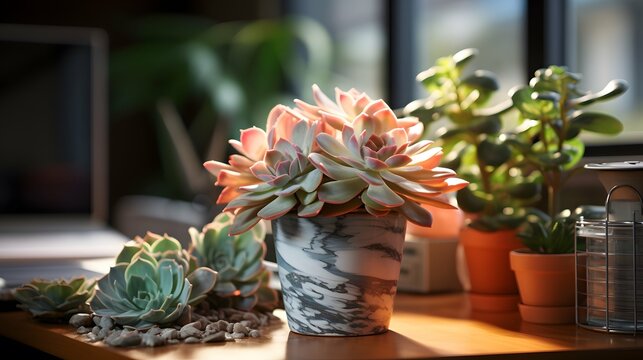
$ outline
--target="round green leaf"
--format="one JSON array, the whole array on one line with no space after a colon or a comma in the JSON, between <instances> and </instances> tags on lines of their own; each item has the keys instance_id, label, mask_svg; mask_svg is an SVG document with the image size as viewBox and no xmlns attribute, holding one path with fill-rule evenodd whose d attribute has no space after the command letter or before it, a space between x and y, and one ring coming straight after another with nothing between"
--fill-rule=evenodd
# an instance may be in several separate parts
<instances>
[{"instance_id":1,"label":"round green leaf","mask_svg":"<svg viewBox=\"0 0 643 360\"><path fill-rule=\"evenodd\" d=\"M468 86L485 91L496 91L500 88L497 80L495 74L489 71L485 70L476 70L473 74L461 80L461 83Z\"/></svg>"},{"instance_id":2,"label":"round green leaf","mask_svg":"<svg viewBox=\"0 0 643 360\"><path fill-rule=\"evenodd\" d=\"M462 68L468 63L478 54L478 50L474 48L469 48L458 51L456 54L453 55L453 59L457 67Z\"/></svg>"},{"instance_id":3,"label":"round green leaf","mask_svg":"<svg viewBox=\"0 0 643 360\"><path fill-rule=\"evenodd\" d=\"M476 213L480 212L485 208L486 204L485 200L477 196L469 189L465 187L457 192L456 199L457 197L458 206L464 211L470 213Z\"/></svg>"},{"instance_id":4,"label":"round green leaf","mask_svg":"<svg viewBox=\"0 0 643 360\"><path fill-rule=\"evenodd\" d=\"M508 145L503 143L497 144L493 142L488 139L484 139L478 147L478 157L483 160L486 165L490 165L495 167L499 166L509 160L511 156L511 151Z\"/></svg>"},{"instance_id":5,"label":"round green leaf","mask_svg":"<svg viewBox=\"0 0 643 360\"><path fill-rule=\"evenodd\" d=\"M583 112L579 111L574 114L570 121L571 128L577 128L588 131L601 134L614 135L620 133L623 129L622 123L614 117L606 114L594 112Z\"/></svg>"},{"instance_id":6,"label":"round green leaf","mask_svg":"<svg viewBox=\"0 0 643 360\"><path fill-rule=\"evenodd\" d=\"M502 126L501 119L497 116L489 116L474 120L474 121L468 128L468 130L474 133L479 134L496 134L501 130Z\"/></svg>"},{"instance_id":7,"label":"round green leaf","mask_svg":"<svg viewBox=\"0 0 643 360\"><path fill-rule=\"evenodd\" d=\"M534 99L531 95L534 93L533 89L526 87L516 88L511 91L511 98L514 105L522 114L524 118L537 119L544 115L554 116L556 112L555 103L551 101Z\"/></svg>"},{"instance_id":8,"label":"round green leaf","mask_svg":"<svg viewBox=\"0 0 643 360\"><path fill-rule=\"evenodd\" d=\"M541 188L540 184L534 183L530 183L524 182L526 183L520 183L509 187L508 192L512 197L520 199L529 199L539 194Z\"/></svg>"},{"instance_id":9,"label":"round green leaf","mask_svg":"<svg viewBox=\"0 0 643 360\"><path fill-rule=\"evenodd\" d=\"M563 147L563 152L570 157L570 161L564 165L564 170L568 170L572 168L579 163L582 158L584 154L585 148L584 144L579 138L575 138L570 140L565 141Z\"/></svg>"},{"instance_id":10,"label":"round green leaf","mask_svg":"<svg viewBox=\"0 0 643 360\"><path fill-rule=\"evenodd\" d=\"M627 91L629 86L627 82L623 80L611 80L602 90L596 93L591 93L575 99L573 100L573 104L578 105L585 106L597 101L604 101L609 99L620 95Z\"/></svg>"}]
</instances>

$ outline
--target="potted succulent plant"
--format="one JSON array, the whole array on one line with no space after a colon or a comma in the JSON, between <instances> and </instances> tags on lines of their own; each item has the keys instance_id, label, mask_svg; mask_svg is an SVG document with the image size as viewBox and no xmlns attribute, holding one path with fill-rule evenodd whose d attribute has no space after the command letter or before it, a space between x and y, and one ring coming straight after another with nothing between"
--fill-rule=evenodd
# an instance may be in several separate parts
<instances>
[{"instance_id":1,"label":"potted succulent plant","mask_svg":"<svg viewBox=\"0 0 643 360\"><path fill-rule=\"evenodd\" d=\"M584 144L578 135L583 131L616 136L623 128L617 119L607 114L585 111L585 107L596 102L608 100L625 92L628 86L624 81L612 80L598 93L585 93L578 90L580 75L569 72L563 67L551 66L537 71L528 86L515 89L512 95L513 106L520 112L521 122L515 133L508 136L507 143L523 155L523 165L543 180L547 198L547 213L533 211L519 234L528 249L512 251L510 259L512 268L515 272L521 295L520 311L524 320L539 323L566 323L574 321L575 288L574 229L575 221L581 216L588 218L602 218L605 210L600 207L581 207L572 212L568 210L560 212L559 206L562 187L569 178L576 173L577 165L584 153Z\"/></svg>"},{"instance_id":2,"label":"potted succulent plant","mask_svg":"<svg viewBox=\"0 0 643 360\"><path fill-rule=\"evenodd\" d=\"M501 134L502 124L501 116L512 107L509 99L495 106L487 106L493 94L499 88L494 75L486 70L477 70L469 74L465 72L467 66L477 53L476 49L465 49L453 55L438 59L435 65L416 76L429 93L427 98L414 101L404 108L404 113L419 117L423 122L431 124L442 119L448 120L448 125L438 130L439 142L449 154L445 159L444 165L457 171L471 185L457 192L458 206L467 213L467 224L461 231L460 238L469 271L471 305L474 310L489 311L515 310L518 302L518 292L514 276L510 269L508 255L510 251L522 247L515 230L525 218L525 207L538 200L540 192L539 181L521 168L521 155L506 143L507 137Z\"/></svg>"},{"instance_id":3,"label":"potted succulent plant","mask_svg":"<svg viewBox=\"0 0 643 360\"><path fill-rule=\"evenodd\" d=\"M266 131L255 127L241 131L240 141L231 140L230 144L241 154L231 156L228 163L209 161L203 165L217 177L217 185L224 187L217 202L228 203L225 210L235 212L235 217L230 229L231 234L242 234L263 219L272 221L280 277L289 326L295 333L338 336L375 334L386 331L390 319L399 271L407 219L422 226L431 226L431 214L419 204L451 208L437 196L466 187L467 182L455 177L455 172L439 166L443 150L427 140L420 140L424 125L413 117L400 118L381 100L373 100L365 94L353 89L346 92L336 88L336 101L329 99L317 86L313 86L314 105L295 99L296 108L277 105L268 115Z\"/></svg>"}]
</instances>

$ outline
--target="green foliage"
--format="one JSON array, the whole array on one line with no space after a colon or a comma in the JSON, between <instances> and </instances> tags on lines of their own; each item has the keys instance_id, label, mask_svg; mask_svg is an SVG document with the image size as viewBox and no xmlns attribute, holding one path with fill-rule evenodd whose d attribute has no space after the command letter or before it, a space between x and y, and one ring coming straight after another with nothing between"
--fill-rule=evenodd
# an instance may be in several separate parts
<instances>
[{"instance_id":1,"label":"green foliage","mask_svg":"<svg viewBox=\"0 0 643 360\"><path fill-rule=\"evenodd\" d=\"M88 302L94 294L95 281L91 280L87 280L83 277L68 280L56 280L52 281L40 280L34 280L15 290L14 296L20 303L19 307L29 312L36 318L43 320L64 320L68 318L72 315L79 312L85 312L89 310Z\"/></svg>"},{"instance_id":2,"label":"green foliage","mask_svg":"<svg viewBox=\"0 0 643 360\"><path fill-rule=\"evenodd\" d=\"M234 138L240 129L264 124L266 115L274 103L300 96L304 88L329 76L333 50L330 36L321 25L312 20L298 17L247 22L215 23L204 17L168 15L152 15L138 19L126 28L133 44L114 52L110 59L110 109L117 119L128 118L145 119L152 121L157 130L159 154L164 174L162 183L154 184L162 195L193 199L196 194L207 193L210 185L209 179L198 172L204 159L222 160L227 152L225 137Z\"/></svg>"},{"instance_id":3,"label":"green foliage","mask_svg":"<svg viewBox=\"0 0 643 360\"><path fill-rule=\"evenodd\" d=\"M109 316L118 324L131 326L141 329L148 328L154 325L170 325L175 321L188 309L188 305L195 305L204 299L214 286L217 278L217 273L211 269L203 267L195 268L188 274L190 262L177 254L183 254L179 242L169 237L163 236L149 242L141 241L136 242L137 246L126 246L119 256L117 264L111 268L109 273L99 280L96 294L90 304L93 311L100 316Z\"/></svg>"},{"instance_id":4,"label":"green foliage","mask_svg":"<svg viewBox=\"0 0 643 360\"><path fill-rule=\"evenodd\" d=\"M523 234L526 244L535 251L556 252L573 251L573 225L570 219L555 218L559 207L561 187L573 174L584 153L584 144L578 136L584 131L607 135L616 135L624 129L619 120L609 115L585 110L588 105L617 97L628 89L627 83L621 80L612 80L599 93L581 92L577 87L582 76L567 71L564 67L554 66L536 71L528 86L515 87L510 93L511 101L491 107L486 107L489 100L498 87L495 77L488 71L478 70L467 76L462 72L478 52L473 49L465 49L451 56L438 59L434 66L419 74L417 78L430 94L428 98L412 102L404 109L405 113L421 118L427 124L443 118L451 120L448 128L438 130L439 140L449 154L442 163L456 171L472 185L459 191L457 197L459 207L473 215L472 227L487 231L518 227L527 216L531 219ZM501 116L510 109L518 111L520 123L514 131L501 134L502 123ZM529 208L540 198L542 184L546 189L548 204L546 217L532 215L538 210Z\"/></svg>"},{"instance_id":5,"label":"green foliage","mask_svg":"<svg viewBox=\"0 0 643 360\"><path fill-rule=\"evenodd\" d=\"M561 188L574 173L574 169L584 155L584 145L578 136L584 131L607 135L617 135L624 128L618 119L606 114L585 111L584 107L599 101L609 100L627 91L627 84L620 80L612 80L598 93L582 93L576 88L582 76L567 71L564 67L551 66L536 71L528 86L515 88L512 92L513 105L519 112L521 121L514 134L507 135L511 140L508 144L524 156L524 163L542 178L547 191L547 211L549 219L559 212L560 194ZM573 252L573 225L572 220L557 219L536 225L532 224L532 230L524 237L526 246L544 252Z\"/></svg>"},{"instance_id":6,"label":"green foliage","mask_svg":"<svg viewBox=\"0 0 643 360\"><path fill-rule=\"evenodd\" d=\"M256 306L260 300L263 305L276 302L276 294L267 285L270 273L265 267L263 263L266 251L264 240L266 231L264 224L260 222L251 229L239 235L231 236L229 234L234 218L232 214L225 212L215 217L212 223L206 225L201 233L193 227L189 229L195 251L200 264L218 272L218 280L209 299L218 304L222 302L244 310L249 310Z\"/></svg>"},{"instance_id":7,"label":"green foliage","mask_svg":"<svg viewBox=\"0 0 643 360\"><path fill-rule=\"evenodd\" d=\"M533 211L527 218L527 222L522 226L518 235L526 246L535 252L546 254L557 254L572 253L574 250L574 230L576 221L582 218L589 219L599 219L604 218L605 214L604 206L582 206L577 208L572 212L565 210L560 213L553 220L545 213Z\"/></svg>"},{"instance_id":8,"label":"green foliage","mask_svg":"<svg viewBox=\"0 0 643 360\"><path fill-rule=\"evenodd\" d=\"M537 201L540 195L539 177L532 176L523 167L521 151L509 143L514 142L528 148L530 144L524 143L522 138L508 137L501 134L503 114L512 107L509 100L490 108L488 104L492 96L499 88L495 75L487 70L477 70L469 74L464 72L477 53L476 49L465 49L453 55L438 59L435 65L417 76L417 80L422 83L429 95L426 99L417 100L409 104L404 110L405 114L418 117L427 125L444 118L450 121L448 127L438 130L439 140L447 155L443 160L443 165L452 169L470 183L469 187L460 190L457 195L458 204L465 211L473 215L474 219L469 226L485 231L491 231L519 226L526 213L525 207Z\"/></svg>"}]
</instances>

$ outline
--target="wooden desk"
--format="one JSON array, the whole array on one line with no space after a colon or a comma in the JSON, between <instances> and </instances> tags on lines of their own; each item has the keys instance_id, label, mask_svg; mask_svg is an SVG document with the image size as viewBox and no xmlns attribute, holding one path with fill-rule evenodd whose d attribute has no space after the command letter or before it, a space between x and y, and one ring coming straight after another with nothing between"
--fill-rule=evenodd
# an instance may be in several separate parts
<instances>
[{"instance_id":1,"label":"wooden desk","mask_svg":"<svg viewBox=\"0 0 643 360\"><path fill-rule=\"evenodd\" d=\"M528 359L611 358L615 359L632 358L643 359L643 338L626 335L610 335L578 328L574 325L554 326L536 325L522 322L517 312L503 314L471 313L466 295L461 294L426 296L398 294L390 332L380 335L348 338L303 336L288 332L283 310L274 313L284 321L264 330L265 336L257 339L246 339L212 345L173 345L157 348L116 349L97 344L86 343L67 325L47 325L35 322L24 312L0 313L0 335L4 336L63 358L96 360L103 359L236 359L345 359L440 358L447 357L451 359L479 357L483 358Z\"/></svg>"}]
</instances>

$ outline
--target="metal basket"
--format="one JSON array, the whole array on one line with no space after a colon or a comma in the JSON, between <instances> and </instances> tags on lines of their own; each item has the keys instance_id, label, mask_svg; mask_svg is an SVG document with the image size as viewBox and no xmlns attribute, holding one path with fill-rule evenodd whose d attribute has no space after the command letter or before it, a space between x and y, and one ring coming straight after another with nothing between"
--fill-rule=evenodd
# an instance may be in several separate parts
<instances>
[{"instance_id":1,"label":"metal basket","mask_svg":"<svg viewBox=\"0 0 643 360\"><path fill-rule=\"evenodd\" d=\"M575 241L576 283L576 324L582 327L599 331L636 334L643 331L643 266L643 223L640 219L641 214L633 211L631 221L618 221L610 220L612 205L612 195L618 188L628 188L638 194L639 205L643 205L641 194L634 187L627 185L616 185L608 193L605 206L607 215L605 220L581 220L576 222Z\"/></svg>"}]
</instances>

